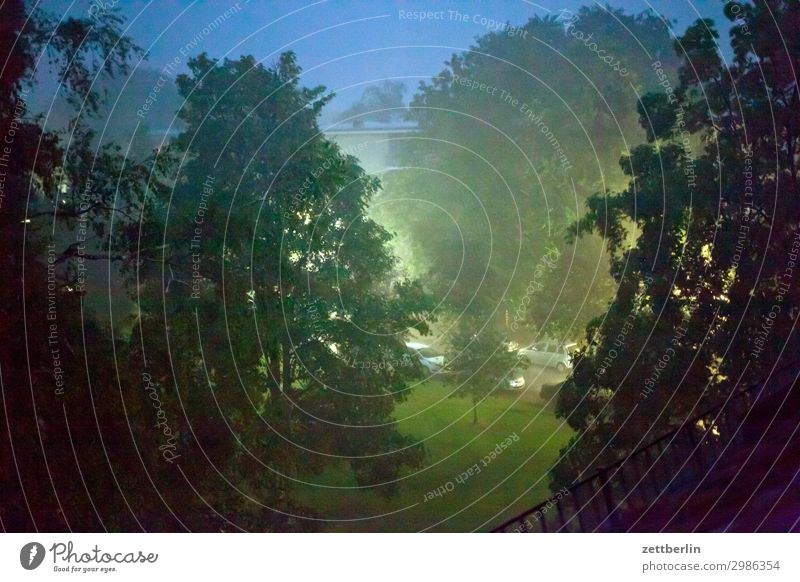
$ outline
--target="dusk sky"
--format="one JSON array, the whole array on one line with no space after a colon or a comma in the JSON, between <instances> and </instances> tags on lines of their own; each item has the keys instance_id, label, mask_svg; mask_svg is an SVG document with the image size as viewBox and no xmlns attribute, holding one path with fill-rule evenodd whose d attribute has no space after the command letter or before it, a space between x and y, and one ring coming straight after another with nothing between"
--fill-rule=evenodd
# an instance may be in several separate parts
<instances>
[{"instance_id":1,"label":"dusk sky","mask_svg":"<svg viewBox=\"0 0 800 582\"><path fill-rule=\"evenodd\" d=\"M272 2L259 0L216 0L207 2L184 0L147 1L129 0L118 4L128 21L128 33L149 52L149 60L141 66L160 69L179 58L175 71L184 72L187 58L204 51L217 58L252 54L270 64L284 50L296 51L308 85L322 84L339 95L333 109L340 109L358 97L366 86L384 79L403 79L411 93L419 81L428 79L442 70L443 64L453 53L468 48L476 37L490 31L496 23L524 24L531 16L558 15L562 9L575 10L583 3L576 0L541 0L537 2L519 0L426 2L397 0L378 0L369 2L305 1ZM725 25L719 0L617 0L609 3L630 12L653 10L674 21L677 34L698 17L712 17L718 24ZM51 3L46 7L56 12L77 14L88 9L89 2ZM434 11L439 13L439 19L425 21L413 20L403 15L416 11ZM212 32L203 28L216 20L218 24Z\"/></svg>"}]
</instances>

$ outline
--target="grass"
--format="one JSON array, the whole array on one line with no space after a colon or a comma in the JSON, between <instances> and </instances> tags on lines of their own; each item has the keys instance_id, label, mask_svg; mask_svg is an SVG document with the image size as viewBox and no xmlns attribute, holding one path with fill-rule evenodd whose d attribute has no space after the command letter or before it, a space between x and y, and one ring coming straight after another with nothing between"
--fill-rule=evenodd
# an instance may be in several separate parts
<instances>
[{"instance_id":1,"label":"grass","mask_svg":"<svg viewBox=\"0 0 800 582\"><path fill-rule=\"evenodd\" d=\"M549 496L547 472L572 433L534 393L497 393L479 404L479 424L472 424L471 400L461 398L448 398L453 386L445 381L430 380L416 387L408 401L398 406L395 413L400 431L425 442L426 464L422 469L409 473L400 481L398 495L389 499L382 498L374 488L357 488L344 463L313 479L315 483L329 487L304 487L298 492L301 500L327 519L323 529L334 531L459 531L486 530ZM519 437L493 458L489 457L496 446L515 433ZM455 479L476 464L481 471L460 480ZM446 488L439 497L427 493L441 487Z\"/></svg>"}]
</instances>

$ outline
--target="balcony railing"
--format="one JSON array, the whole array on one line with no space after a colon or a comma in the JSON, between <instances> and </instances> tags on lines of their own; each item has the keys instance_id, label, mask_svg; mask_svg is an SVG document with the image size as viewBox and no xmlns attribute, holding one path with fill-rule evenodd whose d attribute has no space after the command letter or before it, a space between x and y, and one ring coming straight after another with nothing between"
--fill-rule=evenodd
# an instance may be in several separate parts
<instances>
[{"instance_id":1,"label":"balcony railing","mask_svg":"<svg viewBox=\"0 0 800 582\"><path fill-rule=\"evenodd\" d=\"M713 469L722 454L739 444L748 437L742 429L743 421L756 404L777 393L791 388L797 378L798 364L793 364L775 370L766 381L757 383L745 389L731 394L723 402L700 414L613 464L603 468L552 497L496 527L493 531L508 533L625 531L625 517L643 511L659 498L698 483Z\"/></svg>"}]
</instances>

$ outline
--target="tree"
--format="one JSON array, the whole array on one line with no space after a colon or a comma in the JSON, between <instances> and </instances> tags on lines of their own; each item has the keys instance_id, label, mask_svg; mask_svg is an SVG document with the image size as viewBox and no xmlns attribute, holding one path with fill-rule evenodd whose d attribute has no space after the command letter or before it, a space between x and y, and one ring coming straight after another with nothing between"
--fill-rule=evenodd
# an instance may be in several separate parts
<instances>
[{"instance_id":1,"label":"tree","mask_svg":"<svg viewBox=\"0 0 800 582\"><path fill-rule=\"evenodd\" d=\"M800 50L795 32L800 24L800 7L794 2L770 1L754 3L729 2L725 12L733 24L730 34L735 63L727 69L716 51L717 34L709 20L697 20L674 44L683 61L677 86L666 83L664 93L644 96L639 107L643 127L647 128L648 140L620 162L630 180L625 190L592 195L580 230L600 232L613 252L611 272L619 286L609 312L586 327L589 344L560 393L557 414L566 419L577 433L554 472L554 485L563 484L599 466L609 463L727 396L730 392L767 375L773 366L790 359L798 343L792 332L800 305L793 267L798 248L798 132L800 101L792 70L797 68Z\"/></svg>"},{"instance_id":2,"label":"tree","mask_svg":"<svg viewBox=\"0 0 800 582\"><path fill-rule=\"evenodd\" d=\"M57 18L41 8L29 8L24 2L12 0L0 5L0 53L5 57L0 73L0 229L3 239L0 262L3 284L0 293L0 369L4 430L0 470L4 495L0 516L6 530L90 531L139 527L126 504L127 475L135 478L140 470L134 448L127 439L127 419L120 415L116 395L112 337L104 326L85 313L86 272L103 263L124 257L108 225L129 221L145 199L147 166L127 163L116 146L98 147L87 122L97 112L103 96L94 90L93 81L101 73L112 77L127 74L130 59L142 52L121 30L122 21L114 11L103 11L92 18ZM32 114L29 101L38 75L59 80L62 94L72 106L72 118L65 132L45 129L43 117Z\"/></svg>"},{"instance_id":3,"label":"tree","mask_svg":"<svg viewBox=\"0 0 800 582\"><path fill-rule=\"evenodd\" d=\"M470 397L472 401L473 424L478 424L478 405L495 391L504 389L507 381L512 379L516 369L527 367L527 359L519 357L516 353L508 351L507 344L499 333L489 328L481 329L481 319L475 319L469 324L462 324L452 342L452 346L455 354L450 365L458 386L453 396Z\"/></svg>"},{"instance_id":4,"label":"tree","mask_svg":"<svg viewBox=\"0 0 800 582\"><path fill-rule=\"evenodd\" d=\"M404 108L403 98L405 91L405 85L399 81L385 80L364 90L359 100L336 117L340 121L351 121L355 127L362 126L365 121L389 122L402 115Z\"/></svg>"},{"instance_id":5,"label":"tree","mask_svg":"<svg viewBox=\"0 0 800 582\"><path fill-rule=\"evenodd\" d=\"M407 382L419 374L418 368L401 364L406 354L403 338L410 327L426 332L425 313L432 305L417 281L389 279L395 260L388 249L389 234L363 214L379 184L319 132L317 117L328 100L323 88L304 88L299 85L300 68L290 52L269 68L248 57L220 62L203 55L187 62L191 73L178 77L178 89L185 102L178 115L186 126L166 155L178 161L170 178L175 188L154 202L140 236L144 247L160 246L154 262L140 261L131 279L132 291L140 300L139 334L130 341L131 367L141 369L144 361L173 408L182 407L186 415L181 441L190 454L201 454L239 488L219 487L214 479L202 483L203 495L212 505L234 508L232 514L262 530L301 527L283 514L307 515L307 510L292 502L293 480L308 480L331 464L346 463L358 484L375 487L382 495L394 492L399 473L422 462L422 449L396 430L392 416L394 404L407 396Z\"/></svg>"},{"instance_id":6,"label":"tree","mask_svg":"<svg viewBox=\"0 0 800 582\"><path fill-rule=\"evenodd\" d=\"M636 91L657 85L649 74L651 59L660 59L672 74L678 63L669 53L670 39L664 23L653 14L633 15L598 5L558 16L532 18L513 35L503 30L480 36L469 50L453 55L442 72L430 82L421 84L410 105L409 116L420 125L415 137L397 141L406 169L388 173L379 201L420 200L410 211L397 212L409 202L386 204L378 219L408 243L416 268L432 291L457 314L464 310L490 314L493 326L524 342L540 330L568 332L605 309L613 293L613 281L604 270L608 259L600 239L584 238L576 246L568 247L564 237L576 218L576 208L596 189L623 183L623 174L613 171L620 151L643 138L635 114ZM624 77L588 47L582 36L591 33L606 55L615 55L627 67ZM558 261L540 270L542 261L553 255L552 247L560 251ZM531 290L541 285L547 288L529 305Z\"/></svg>"}]
</instances>

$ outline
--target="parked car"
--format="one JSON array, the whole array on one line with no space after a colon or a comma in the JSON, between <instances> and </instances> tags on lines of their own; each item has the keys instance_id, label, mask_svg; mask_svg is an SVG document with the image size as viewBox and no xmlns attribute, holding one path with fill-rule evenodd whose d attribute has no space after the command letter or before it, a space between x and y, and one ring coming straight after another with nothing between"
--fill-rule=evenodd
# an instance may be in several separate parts
<instances>
[{"instance_id":1,"label":"parked car","mask_svg":"<svg viewBox=\"0 0 800 582\"><path fill-rule=\"evenodd\" d=\"M531 364L539 366L554 367L560 372L564 372L568 369L572 368L571 356L577 347L577 343L563 343L552 340L542 340L519 350L519 354L527 357Z\"/></svg>"},{"instance_id":2,"label":"parked car","mask_svg":"<svg viewBox=\"0 0 800 582\"><path fill-rule=\"evenodd\" d=\"M518 391L524 389L526 382L523 374L521 370L516 369L506 378L506 389L511 390Z\"/></svg>"},{"instance_id":3,"label":"parked car","mask_svg":"<svg viewBox=\"0 0 800 582\"><path fill-rule=\"evenodd\" d=\"M430 346L419 342L406 342L406 346L417 358L422 365L432 374L441 371L444 366L444 356Z\"/></svg>"}]
</instances>

